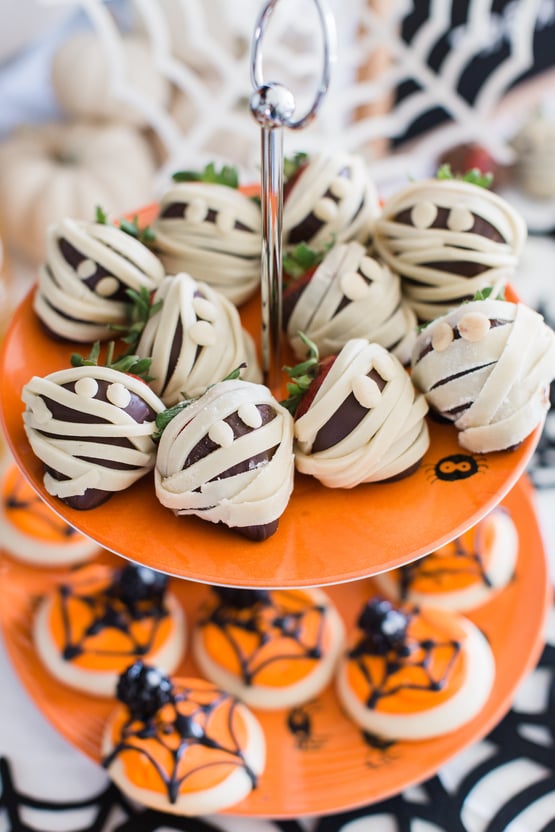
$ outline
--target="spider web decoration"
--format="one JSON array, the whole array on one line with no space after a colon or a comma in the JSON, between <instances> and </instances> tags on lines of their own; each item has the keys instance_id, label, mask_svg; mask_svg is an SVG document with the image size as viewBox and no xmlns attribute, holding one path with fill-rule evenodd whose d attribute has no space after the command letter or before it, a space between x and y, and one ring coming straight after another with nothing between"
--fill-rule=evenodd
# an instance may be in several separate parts
<instances>
[{"instance_id":1,"label":"spider web decoration","mask_svg":"<svg viewBox=\"0 0 555 832\"><path fill-rule=\"evenodd\" d=\"M386 149L441 119L448 125L419 139L419 154L435 159L446 148L460 141L480 140L500 162L509 160L511 152L504 138L495 127L494 116L507 91L534 72L554 64L551 52L538 65L537 50L555 30L555 0L469 0L465 3L431 0L416 5L408 0L350 0L347 7L339 0L329 0L338 28L338 55L330 88L316 122L301 133L285 133L286 152L339 147L368 155L377 183L396 172L406 178L408 161L403 153L376 160ZM233 4L220 0L127 0L134 30L147 35L159 72L171 81L175 92L173 106L168 110L141 97L127 71L122 46L123 29L102 0L40 0L45 3L80 6L101 41L110 71L113 96L139 109L165 149L165 157L158 184L164 188L171 173L184 166L201 166L214 159L235 163L247 176L259 175L259 132L247 107L250 94L250 45L255 21L261 7L261 0L238 0ZM285 83L295 94L298 116L305 112L314 95L321 69L321 45L315 5L307 0L301 12L296 0L283 0L275 8L264 44L264 77Z\"/></svg>"},{"instance_id":2,"label":"spider web decoration","mask_svg":"<svg viewBox=\"0 0 555 832\"><path fill-rule=\"evenodd\" d=\"M382 832L386 828L392 832L416 832L424 829L437 832L505 832L511 824L528 832L552 832L555 828L555 685L555 609L552 609L550 640L535 671L529 676L511 711L485 740L460 753L452 762L446 764L437 776L397 796L366 807L317 819L308 826L297 821L260 821L249 818L219 816L202 819L179 817L145 809L131 803L112 785L87 800L63 803L36 799L19 791L14 783L8 761L0 759L2 790L0 798L0 819L6 818L9 832L45 832L54 828L60 832L165 832L176 830L183 832L308 832ZM64 819L75 810L86 810L93 815L88 824L67 826ZM43 827L38 824L34 815L32 824L25 819L27 810L47 813Z\"/></svg>"}]
</instances>

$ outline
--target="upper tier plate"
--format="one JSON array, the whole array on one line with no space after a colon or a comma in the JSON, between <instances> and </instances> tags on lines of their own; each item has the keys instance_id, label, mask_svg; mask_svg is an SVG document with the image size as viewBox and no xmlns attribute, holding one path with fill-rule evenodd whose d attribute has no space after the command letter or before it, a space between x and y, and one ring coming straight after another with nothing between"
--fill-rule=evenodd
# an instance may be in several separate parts
<instances>
[{"instance_id":1,"label":"upper tier plate","mask_svg":"<svg viewBox=\"0 0 555 832\"><path fill-rule=\"evenodd\" d=\"M328 489L311 477L296 474L294 493L274 535L262 543L253 543L230 531L193 517L176 517L156 499L152 474L93 510L77 512L49 495L42 485L42 463L34 456L23 429L21 390L33 375L44 375L69 366L71 352L88 353L88 345L56 341L47 335L32 308L32 291L18 308L6 336L0 360L0 409L8 442L19 465L44 500L70 524L111 551L164 572L190 580L231 586L284 587L326 585L359 579L409 562L439 547L472 526L507 494L524 470L536 446L541 427L514 451L472 456L459 447L455 427L430 421L431 445L418 471L399 482L361 485L351 490ZM240 310L244 325L257 338L260 328L259 300L253 300Z\"/></svg>"}]
</instances>

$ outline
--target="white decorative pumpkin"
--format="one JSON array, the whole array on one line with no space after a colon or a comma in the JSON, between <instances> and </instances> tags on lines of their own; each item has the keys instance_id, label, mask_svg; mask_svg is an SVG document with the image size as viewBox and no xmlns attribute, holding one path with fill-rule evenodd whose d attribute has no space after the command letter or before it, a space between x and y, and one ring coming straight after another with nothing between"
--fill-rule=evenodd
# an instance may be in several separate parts
<instances>
[{"instance_id":1,"label":"white decorative pumpkin","mask_svg":"<svg viewBox=\"0 0 555 832\"><path fill-rule=\"evenodd\" d=\"M90 31L83 31L76 34L64 42L54 56L51 69L52 85L59 104L68 115L79 118L116 120L143 127L148 123L141 108L141 100L150 106L156 105L165 109L169 103L171 87L169 82L157 69L146 39L132 35L121 38L118 42L121 53L124 86L128 85L129 97L123 89L116 88L115 81L116 76L106 49L98 35Z\"/></svg>"},{"instance_id":2,"label":"white decorative pumpkin","mask_svg":"<svg viewBox=\"0 0 555 832\"><path fill-rule=\"evenodd\" d=\"M68 216L78 219L94 220L95 208L99 204L108 214L120 216L152 201L155 163L147 141L135 129L122 125L92 125L80 123L53 123L47 125L27 126L16 131L0 145L0 204L1 226L6 243L34 262L40 262L44 255L47 226Z\"/></svg>"}]
</instances>

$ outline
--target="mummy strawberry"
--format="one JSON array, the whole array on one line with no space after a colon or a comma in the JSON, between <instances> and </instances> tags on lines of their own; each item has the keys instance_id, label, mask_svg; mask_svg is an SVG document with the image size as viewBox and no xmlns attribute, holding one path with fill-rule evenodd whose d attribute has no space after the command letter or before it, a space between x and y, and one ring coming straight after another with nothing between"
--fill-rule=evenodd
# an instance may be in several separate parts
<instances>
[{"instance_id":1,"label":"mummy strawberry","mask_svg":"<svg viewBox=\"0 0 555 832\"><path fill-rule=\"evenodd\" d=\"M304 241L315 249L321 249L335 242L353 240L368 241L379 213L379 204L376 189L369 176L366 164L362 157L338 151L332 154L320 153L310 156L299 154L286 167L286 184L284 193L283 227L284 245L288 248Z\"/></svg>"},{"instance_id":2,"label":"mummy strawberry","mask_svg":"<svg viewBox=\"0 0 555 832\"><path fill-rule=\"evenodd\" d=\"M430 324L419 334L413 350L412 379L417 388L424 393L432 409L454 424L458 431L458 442L466 449L479 453L507 449L519 444L544 420L549 404L548 387L555 374L555 333L545 324L541 315L523 304L486 297L463 304Z\"/></svg>"},{"instance_id":3,"label":"mummy strawberry","mask_svg":"<svg viewBox=\"0 0 555 832\"><path fill-rule=\"evenodd\" d=\"M88 360L74 356L75 366L41 377L35 376L23 387L22 398L26 406L23 416L26 435L35 454L45 465L44 484L48 493L75 509L90 509L106 501L114 493L126 489L154 467L156 447L152 438L157 414L165 409L163 403L140 377L128 374L144 371L149 362L137 361L136 356L128 356L106 367L95 364L98 353L97 344Z\"/></svg>"},{"instance_id":4,"label":"mummy strawberry","mask_svg":"<svg viewBox=\"0 0 555 832\"><path fill-rule=\"evenodd\" d=\"M306 353L306 344L297 333L301 332L316 345L321 356L336 354L348 339L362 337L380 344L392 352L405 364L409 363L417 328L416 316L409 305L401 298L401 285L399 277L391 272L388 266L368 255L366 247L355 241L334 246L316 266L300 267L300 274L284 290L284 321L290 343L297 357L302 358ZM299 265L293 258L296 252L311 263L310 250L302 244L285 259L284 268Z\"/></svg>"},{"instance_id":5,"label":"mummy strawberry","mask_svg":"<svg viewBox=\"0 0 555 832\"><path fill-rule=\"evenodd\" d=\"M208 166L203 175L185 173L175 174L176 181L162 197L159 214L153 226L156 236L156 249L169 274L187 272L196 279L207 283L238 306L246 301L258 288L260 280L261 216L259 204L238 189L236 179L230 176L230 169L224 168L225 176L216 175L213 166Z\"/></svg>"},{"instance_id":6,"label":"mummy strawberry","mask_svg":"<svg viewBox=\"0 0 555 832\"><path fill-rule=\"evenodd\" d=\"M526 227L522 218L503 198L472 181L451 178L449 171L444 168L439 171L439 178L415 182L393 195L385 204L376 226L374 241L376 251L403 280L403 292L421 321L429 321L475 295L477 291L491 286L502 287L512 278L527 235Z\"/></svg>"},{"instance_id":7,"label":"mummy strawberry","mask_svg":"<svg viewBox=\"0 0 555 832\"><path fill-rule=\"evenodd\" d=\"M293 421L290 413L275 400L267 387L231 377L214 385L198 399L175 406L174 415L162 431L156 460L155 479L156 494L161 503L178 515L195 515L209 522L223 524L253 540L263 540L275 532L281 515L287 506L293 487L294 466L293 447ZM162 425L166 418L164 414L158 421Z\"/></svg>"},{"instance_id":8,"label":"mummy strawberry","mask_svg":"<svg viewBox=\"0 0 555 832\"><path fill-rule=\"evenodd\" d=\"M398 359L381 346L364 339L350 339L337 355L318 360L317 350L308 342L309 354L305 363L287 369L293 381L288 386L290 395L285 404L295 416L295 465L300 472L314 476L328 487L351 488L361 483L397 479L412 473L419 464L429 445L428 429L424 418L428 408L424 397L416 393L409 376Z\"/></svg>"},{"instance_id":9,"label":"mummy strawberry","mask_svg":"<svg viewBox=\"0 0 555 832\"><path fill-rule=\"evenodd\" d=\"M242 328L237 308L221 294L204 283L195 281L188 273L165 277L153 297L153 307L156 311L150 317L141 335L136 349L139 356L151 358L150 373L154 377L150 385L168 407L175 404L184 397L196 397L239 365L246 363L244 379L259 382L262 375L257 363L255 346L251 336Z\"/></svg>"},{"instance_id":10,"label":"mummy strawberry","mask_svg":"<svg viewBox=\"0 0 555 832\"><path fill-rule=\"evenodd\" d=\"M66 218L48 229L45 261L39 272L38 288L34 300L34 309L46 328L57 337L78 342L90 342L114 338L113 326L125 324L128 301L127 291L153 291L164 277L163 263L147 248L135 223L122 221L120 227L108 223L105 214L99 209L97 213L97 222L87 222Z\"/></svg>"}]
</instances>

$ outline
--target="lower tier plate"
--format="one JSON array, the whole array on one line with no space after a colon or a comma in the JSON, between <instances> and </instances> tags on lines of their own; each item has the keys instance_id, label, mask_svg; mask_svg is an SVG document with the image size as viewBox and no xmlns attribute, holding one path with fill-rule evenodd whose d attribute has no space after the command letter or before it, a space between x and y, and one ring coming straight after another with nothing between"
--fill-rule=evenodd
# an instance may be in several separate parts
<instances>
[{"instance_id":1,"label":"lower tier plate","mask_svg":"<svg viewBox=\"0 0 555 832\"><path fill-rule=\"evenodd\" d=\"M227 812L233 815L284 818L339 812L384 799L432 775L454 754L487 734L509 709L517 685L538 660L541 651L546 613L551 597L546 560L533 504L533 495L527 479L522 478L503 502L515 521L520 539L519 554L514 579L505 589L469 617L483 630L492 646L496 661L496 683L483 711L463 728L441 738L417 742L378 743L365 736L342 713L332 685L306 706L288 711L257 712L266 734L268 749L268 764L255 792ZM11 660L25 688L41 712L71 744L99 763L101 735L114 703L74 692L52 678L39 662L31 638L32 613L39 597L61 579L63 571L33 569L3 555L0 564L3 580L3 595L0 607L0 624ZM361 606L374 590L371 578L328 588L348 627L352 626ZM196 609L208 589L194 582L176 581L171 585L185 607L190 626ZM188 674L197 673L193 660L187 655L179 671Z\"/></svg>"}]
</instances>

